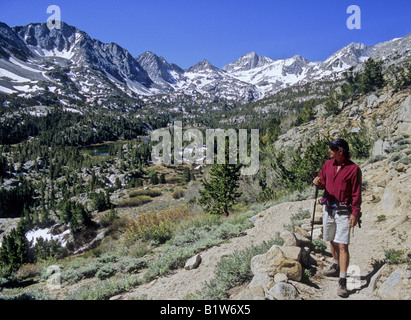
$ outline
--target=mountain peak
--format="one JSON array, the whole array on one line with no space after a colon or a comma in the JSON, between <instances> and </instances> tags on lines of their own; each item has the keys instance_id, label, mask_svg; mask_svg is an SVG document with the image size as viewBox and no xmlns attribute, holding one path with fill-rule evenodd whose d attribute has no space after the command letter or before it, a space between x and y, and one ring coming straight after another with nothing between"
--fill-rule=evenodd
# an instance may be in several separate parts
<instances>
[{"instance_id":1,"label":"mountain peak","mask_svg":"<svg viewBox=\"0 0 411 320\"><path fill-rule=\"evenodd\" d=\"M142 68L146 71L150 77L155 82L162 82L160 83L169 82L174 82L175 80L170 74L170 72L174 71L179 74L184 72L180 67L176 66L178 65L168 63L163 57L157 55L150 51L146 51L134 59L142 66Z\"/></svg>"},{"instance_id":2,"label":"mountain peak","mask_svg":"<svg viewBox=\"0 0 411 320\"><path fill-rule=\"evenodd\" d=\"M188 69L188 72L207 71L218 71L219 69L210 63L208 60L204 59L200 62L199 62L193 66Z\"/></svg>"},{"instance_id":3,"label":"mountain peak","mask_svg":"<svg viewBox=\"0 0 411 320\"><path fill-rule=\"evenodd\" d=\"M230 63L222 68L225 71L233 72L238 71L246 71L272 63L275 61L267 57L261 56L261 57L254 51L251 52L246 54L242 56L234 62Z\"/></svg>"},{"instance_id":4,"label":"mountain peak","mask_svg":"<svg viewBox=\"0 0 411 320\"><path fill-rule=\"evenodd\" d=\"M343 68L347 66L353 66L364 61L366 59L373 55L375 51L375 48L369 48L364 45L365 44L352 42L334 53L324 61L324 65L327 69L338 68L338 69Z\"/></svg>"}]
</instances>

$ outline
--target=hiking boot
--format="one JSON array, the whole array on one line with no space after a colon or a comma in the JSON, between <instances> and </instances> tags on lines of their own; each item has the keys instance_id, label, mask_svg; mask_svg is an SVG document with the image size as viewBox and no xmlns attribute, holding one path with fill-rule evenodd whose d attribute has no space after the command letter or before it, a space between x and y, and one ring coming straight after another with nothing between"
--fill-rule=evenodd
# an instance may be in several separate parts
<instances>
[{"instance_id":1,"label":"hiking boot","mask_svg":"<svg viewBox=\"0 0 411 320\"><path fill-rule=\"evenodd\" d=\"M334 263L330 268L331 269L321 271L321 272L324 276L331 277L337 277L339 274L339 267L338 265Z\"/></svg>"},{"instance_id":2,"label":"hiking boot","mask_svg":"<svg viewBox=\"0 0 411 320\"><path fill-rule=\"evenodd\" d=\"M337 291L337 295L344 298L348 296L347 285L346 286L347 280L346 278L340 278L339 281L339 283Z\"/></svg>"}]
</instances>

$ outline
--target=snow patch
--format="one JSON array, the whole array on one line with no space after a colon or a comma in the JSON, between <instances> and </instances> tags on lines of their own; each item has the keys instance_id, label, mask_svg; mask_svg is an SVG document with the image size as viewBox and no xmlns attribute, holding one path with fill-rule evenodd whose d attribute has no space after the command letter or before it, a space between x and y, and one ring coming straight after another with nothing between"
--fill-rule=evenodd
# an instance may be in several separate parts
<instances>
[{"instance_id":1,"label":"snow patch","mask_svg":"<svg viewBox=\"0 0 411 320\"><path fill-rule=\"evenodd\" d=\"M20 67L29 71L38 73L42 73L42 71L40 70L29 67L16 59L12 57L11 58L10 56L9 61L12 63L19 66Z\"/></svg>"},{"instance_id":2,"label":"snow patch","mask_svg":"<svg viewBox=\"0 0 411 320\"><path fill-rule=\"evenodd\" d=\"M66 245L67 241L62 238L64 238L71 233L69 229L58 235L54 235L50 234L51 228L43 228L45 229L40 229L28 231L25 236L29 242L33 241L32 245L35 245L38 239L41 238L48 241L53 240L58 241L63 247Z\"/></svg>"},{"instance_id":3,"label":"snow patch","mask_svg":"<svg viewBox=\"0 0 411 320\"><path fill-rule=\"evenodd\" d=\"M19 82L30 82L30 79L19 76L16 74L4 69L0 69L0 77L6 77L12 79L12 81Z\"/></svg>"},{"instance_id":4,"label":"snow patch","mask_svg":"<svg viewBox=\"0 0 411 320\"><path fill-rule=\"evenodd\" d=\"M15 93L18 92L11 89L1 86L0 87L0 91L5 93L12 94L10 93Z\"/></svg>"}]
</instances>

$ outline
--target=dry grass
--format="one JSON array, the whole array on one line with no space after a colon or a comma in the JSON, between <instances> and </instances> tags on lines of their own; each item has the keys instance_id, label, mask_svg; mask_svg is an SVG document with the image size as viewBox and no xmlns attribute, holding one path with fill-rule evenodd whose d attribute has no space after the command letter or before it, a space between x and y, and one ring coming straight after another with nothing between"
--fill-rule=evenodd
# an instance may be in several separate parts
<instances>
[{"instance_id":1,"label":"dry grass","mask_svg":"<svg viewBox=\"0 0 411 320\"><path fill-rule=\"evenodd\" d=\"M139 206L152 201L151 197L149 196L144 196L146 195L142 196L136 196L132 198L123 199L119 201L118 206L119 207L132 207Z\"/></svg>"},{"instance_id":2,"label":"dry grass","mask_svg":"<svg viewBox=\"0 0 411 320\"><path fill-rule=\"evenodd\" d=\"M148 189L144 190L135 190L131 192L130 191L129 197L131 198L139 196L148 196L153 197L160 196L162 193L160 189Z\"/></svg>"},{"instance_id":3,"label":"dry grass","mask_svg":"<svg viewBox=\"0 0 411 320\"><path fill-rule=\"evenodd\" d=\"M174 230L179 223L189 218L193 214L185 207L181 207L173 209L169 208L159 212L151 211L142 215L135 220L127 224L125 237L130 241L141 240L153 240L157 242L162 243L171 238Z\"/></svg>"}]
</instances>

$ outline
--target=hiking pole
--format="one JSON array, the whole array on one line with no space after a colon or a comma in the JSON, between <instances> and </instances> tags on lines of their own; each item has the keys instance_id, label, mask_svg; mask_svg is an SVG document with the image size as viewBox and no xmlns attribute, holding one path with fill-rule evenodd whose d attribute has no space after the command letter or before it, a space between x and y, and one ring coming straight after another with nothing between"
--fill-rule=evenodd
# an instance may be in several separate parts
<instances>
[{"instance_id":1,"label":"hiking pole","mask_svg":"<svg viewBox=\"0 0 411 320\"><path fill-rule=\"evenodd\" d=\"M307 262L307 266L310 267L310 257L311 249L313 245L312 243L313 237L314 222L316 207L317 200L318 194L318 186L315 186L315 198L314 202L312 219L311 224L311 232L310 243L310 247L307 256L308 261Z\"/></svg>"},{"instance_id":2,"label":"hiking pole","mask_svg":"<svg viewBox=\"0 0 411 320\"><path fill-rule=\"evenodd\" d=\"M310 240L312 246L313 235L314 223L314 222L316 207L317 200L318 194L318 190L319 192L318 186L315 186L315 199L313 208L313 212L311 224L311 235Z\"/></svg>"}]
</instances>

